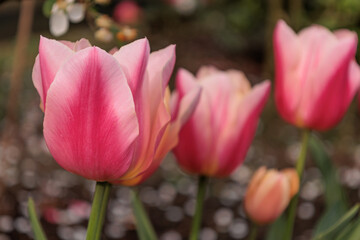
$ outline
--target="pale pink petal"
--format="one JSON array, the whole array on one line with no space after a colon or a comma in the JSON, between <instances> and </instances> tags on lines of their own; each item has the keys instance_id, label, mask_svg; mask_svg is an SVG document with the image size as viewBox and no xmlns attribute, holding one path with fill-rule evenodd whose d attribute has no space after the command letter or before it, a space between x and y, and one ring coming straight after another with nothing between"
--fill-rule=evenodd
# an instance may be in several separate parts
<instances>
[{"instance_id":1,"label":"pale pink petal","mask_svg":"<svg viewBox=\"0 0 360 240\"><path fill-rule=\"evenodd\" d=\"M73 55L74 52L70 50L67 46L55 40L48 39L41 36L40 40L38 62L35 63L34 69L37 73L35 74L35 78L33 78L34 84L38 91L41 97L44 104L46 110L46 104L47 92L55 77L55 76L59 69L68 58ZM41 79L40 77L39 72L41 72Z\"/></svg>"},{"instance_id":2,"label":"pale pink petal","mask_svg":"<svg viewBox=\"0 0 360 240\"><path fill-rule=\"evenodd\" d=\"M175 63L176 58L175 55L175 45L171 45L167 47L158 51L152 52L150 55L149 61L147 69L149 76L150 83L153 87L154 85L158 86L154 82L162 82L162 86L164 92L167 85L173 70Z\"/></svg>"},{"instance_id":3,"label":"pale pink petal","mask_svg":"<svg viewBox=\"0 0 360 240\"><path fill-rule=\"evenodd\" d=\"M200 68L197 72L196 74L196 78L199 79L206 77L215 73L218 73L219 71L216 67L209 65L211 66L204 66L200 67Z\"/></svg>"},{"instance_id":4,"label":"pale pink petal","mask_svg":"<svg viewBox=\"0 0 360 240\"><path fill-rule=\"evenodd\" d=\"M84 177L98 181L109 181L119 178L128 170L132 159L134 142L138 135L138 124L132 94L127 82L126 77L117 61L111 55L96 47L92 47L79 51L61 67L49 90L47 100L47 107L45 111L44 128L44 135L48 148L57 162L67 170Z\"/></svg>"},{"instance_id":5,"label":"pale pink petal","mask_svg":"<svg viewBox=\"0 0 360 240\"><path fill-rule=\"evenodd\" d=\"M182 68L181 67L178 71L176 78L176 89L179 93L181 97L182 96L186 94L187 92L191 91L195 86L195 89L198 85L198 84L194 75L187 70Z\"/></svg>"},{"instance_id":6,"label":"pale pink petal","mask_svg":"<svg viewBox=\"0 0 360 240\"><path fill-rule=\"evenodd\" d=\"M275 97L277 108L284 119L293 123L296 110L301 100L301 90L303 83L297 75L298 66L300 62L301 48L298 38L293 30L281 19L276 25L273 37L276 81L275 88Z\"/></svg>"},{"instance_id":7,"label":"pale pink petal","mask_svg":"<svg viewBox=\"0 0 360 240\"><path fill-rule=\"evenodd\" d=\"M250 93L243 98L237 112L238 116L236 125L227 125L223 132L228 132L228 135L222 135L223 139L219 139L218 146L217 145L218 151L219 165L217 169L216 175L220 177L223 176L227 176L238 166L243 162L255 134L257 128L259 116L263 109L269 96L271 87L271 83L267 80L262 83L255 86Z\"/></svg>"},{"instance_id":8,"label":"pale pink petal","mask_svg":"<svg viewBox=\"0 0 360 240\"><path fill-rule=\"evenodd\" d=\"M170 107L171 111L172 119L176 119L179 111L180 102L179 100L185 95L189 92L196 88L200 87L196 81L195 77L188 71L186 69L180 68L177 73L176 78L176 90L174 94L171 97Z\"/></svg>"},{"instance_id":9,"label":"pale pink petal","mask_svg":"<svg viewBox=\"0 0 360 240\"><path fill-rule=\"evenodd\" d=\"M38 55L35 60L34 66L33 67L32 76L32 80L35 87L36 88L41 100L41 101L43 105L44 93L43 88L43 84L41 74L41 69L40 64L39 55Z\"/></svg>"},{"instance_id":10,"label":"pale pink petal","mask_svg":"<svg viewBox=\"0 0 360 240\"><path fill-rule=\"evenodd\" d=\"M347 94L347 98L346 105L350 104L354 96L359 89L360 87L360 67L356 61L354 60L353 60L350 65L349 68L349 82Z\"/></svg>"},{"instance_id":11,"label":"pale pink petal","mask_svg":"<svg viewBox=\"0 0 360 240\"><path fill-rule=\"evenodd\" d=\"M113 48L110 50L109 49L109 54L113 55L120 50L118 49L120 48L115 47Z\"/></svg>"},{"instance_id":12,"label":"pale pink petal","mask_svg":"<svg viewBox=\"0 0 360 240\"><path fill-rule=\"evenodd\" d=\"M75 42L68 41L64 40L60 41L62 43L67 46L72 50L76 52L86 48L92 46L90 42L87 39L83 38Z\"/></svg>"},{"instance_id":13,"label":"pale pink petal","mask_svg":"<svg viewBox=\"0 0 360 240\"><path fill-rule=\"evenodd\" d=\"M148 40L144 38L133 42L122 47L115 53L112 55L116 58L123 69L128 79L130 87L132 91L134 96L136 95L136 91L142 87L144 76L147 65L150 52L150 48Z\"/></svg>"}]
</instances>

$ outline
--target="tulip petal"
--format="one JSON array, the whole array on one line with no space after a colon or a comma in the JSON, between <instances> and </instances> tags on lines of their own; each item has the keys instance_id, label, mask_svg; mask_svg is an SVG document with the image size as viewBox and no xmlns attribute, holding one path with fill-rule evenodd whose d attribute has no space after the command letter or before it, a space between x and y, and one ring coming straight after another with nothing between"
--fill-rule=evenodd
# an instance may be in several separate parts
<instances>
[{"instance_id":1,"label":"tulip petal","mask_svg":"<svg viewBox=\"0 0 360 240\"><path fill-rule=\"evenodd\" d=\"M65 41L67 40L59 41L69 47L72 50L76 52L86 48L92 46L90 42L87 39L83 38L75 42Z\"/></svg>"},{"instance_id":2,"label":"tulip petal","mask_svg":"<svg viewBox=\"0 0 360 240\"><path fill-rule=\"evenodd\" d=\"M237 112L238 116L236 124L227 125L227 131L223 130L223 132L230 133L227 135L219 136L226 140L222 141L221 138L217 147L219 154L219 164L216 175L220 177L223 176L228 176L244 159L249 148L256 131L259 117L263 108L265 105L270 93L271 85L269 80L255 86L250 93L243 98Z\"/></svg>"},{"instance_id":3,"label":"tulip petal","mask_svg":"<svg viewBox=\"0 0 360 240\"><path fill-rule=\"evenodd\" d=\"M250 210L252 216L256 217L255 221L259 224L267 223L275 220L284 210L288 204L290 200L290 186L287 177L273 170L269 170L263 178L262 182L259 186L252 199L254 201L251 203L247 203L247 206L253 206L245 209Z\"/></svg>"},{"instance_id":4,"label":"tulip petal","mask_svg":"<svg viewBox=\"0 0 360 240\"><path fill-rule=\"evenodd\" d=\"M60 69L48 92L44 123L44 135L48 148L57 162L65 169L86 178L98 181L110 181L123 175L130 166L133 154L133 146L138 134L138 124L132 94L127 82L126 77L117 61L111 55L96 47L92 47L80 51L73 55Z\"/></svg>"},{"instance_id":5,"label":"tulip petal","mask_svg":"<svg viewBox=\"0 0 360 240\"><path fill-rule=\"evenodd\" d=\"M41 36L40 40L39 49L39 54L36 59L33 70L33 81L34 85L38 92L45 107L46 105L46 100L47 92L54 79L56 74L61 66L73 53L70 49L63 44L57 41L48 39Z\"/></svg>"},{"instance_id":6,"label":"tulip petal","mask_svg":"<svg viewBox=\"0 0 360 240\"><path fill-rule=\"evenodd\" d=\"M275 97L277 107L280 113L285 120L292 122L297 107L300 101L300 92L302 81L298 78L293 76L297 76L297 66L299 65L301 50L299 41L294 31L282 20L279 20L275 28L273 38L274 50L276 82Z\"/></svg>"},{"instance_id":7,"label":"tulip petal","mask_svg":"<svg viewBox=\"0 0 360 240\"><path fill-rule=\"evenodd\" d=\"M164 133L161 137L160 143L159 144L150 166L141 174L136 177L135 179L131 179L131 181L127 181L125 185L134 185L140 183L146 179L155 172L168 152L176 146L178 142L178 135L181 128L191 115L195 109L197 105L200 98L201 88L199 87L193 89L181 100L179 110L178 117L171 122L167 127ZM126 182L121 182L123 184Z\"/></svg>"},{"instance_id":8,"label":"tulip petal","mask_svg":"<svg viewBox=\"0 0 360 240\"><path fill-rule=\"evenodd\" d=\"M195 77L188 71L186 69L180 68L176 76L176 90L172 96L170 104L172 119L176 119L179 112L180 102L179 100L184 96L195 88L195 89L201 86L196 82L196 81Z\"/></svg>"},{"instance_id":9,"label":"tulip petal","mask_svg":"<svg viewBox=\"0 0 360 240\"><path fill-rule=\"evenodd\" d=\"M218 72L220 71L215 67L210 65L209 66L205 66L199 67L201 68L197 71L196 76L196 78L199 79L209 76Z\"/></svg>"},{"instance_id":10,"label":"tulip petal","mask_svg":"<svg viewBox=\"0 0 360 240\"><path fill-rule=\"evenodd\" d=\"M356 74L356 67L351 67L351 62L355 55L357 42L357 37L353 35L349 37L340 39L333 47L328 47L327 52L323 54L321 61L322 63L309 81L311 81L313 86L308 88L304 95L299 111L303 117L304 125L317 130L327 130L339 122L343 116L355 94L356 88L354 90L351 83L351 70L355 70L355 76ZM324 104L331 106L331 108L323 108ZM333 58L334 54L336 54L336 58Z\"/></svg>"},{"instance_id":11,"label":"tulip petal","mask_svg":"<svg viewBox=\"0 0 360 240\"><path fill-rule=\"evenodd\" d=\"M179 142L174 150L176 156L178 161L181 161L180 165L187 171L195 173L199 173L210 172L215 169L217 164L215 159L213 157L215 149L213 145L214 140L213 131L213 124L211 108L211 103L212 99L207 91L207 88L203 88L200 94L200 98L194 112L188 121L184 125L184 126L179 133L179 139L184 139ZM192 76L184 71L179 71L176 81L177 81L179 96L181 92L191 91L192 79L187 77ZM180 109L180 102L178 107ZM190 92L186 92L187 95ZM197 147L201 145L201 148Z\"/></svg>"},{"instance_id":12,"label":"tulip petal","mask_svg":"<svg viewBox=\"0 0 360 240\"><path fill-rule=\"evenodd\" d=\"M157 150L155 155L157 159L161 159L173 148L177 145L178 141L178 135L181 128L188 120L191 116L195 110L197 106L200 99L201 93L201 89L199 85L198 87L194 88L179 101L179 107L176 119L172 119L172 121L168 127L167 133L163 137Z\"/></svg>"},{"instance_id":13,"label":"tulip petal","mask_svg":"<svg viewBox=\"0 0 360 240\"><path fill-rule=\"evenodd\" d=\"M144 38L133 42L122 47L115 53L113 55L118 61L120 65L123 69L127 77L129 84L134 96L143 83L144 76L150 52L150 48L148 40Z\"/></svg>"},{"instance_id":14,"label":"tulip petal","mask_svg":"<svg viewBox=\"0 0 360 240\"><path fill-rule=\"evenodd\" d=\"M357 91L359 90L360 86L360 66L355 62L357 61L353 60L350 65L349 70L349 81L347 93L347 99L345 102L346 107L349 105Z\"/></svg>"},{"instance_id":15,"label":"tulip petal","mask_svg":"<svg viewBox=\"0 0 360 240\"><path fill-rule=\"evenodd\" d=\"M139 105L141 106L141 116L139 119L140 130L141 128L134 155L134 160L126 174L118 180L111 182L115 184L132 185L138 184L143 179L142 176L150 167L154 161L159 161L163 159L154 160L155 154L162 138L166 132L167 127L171 119L171 116L164 99L160 104L153 99L157 99L149 96L161 96L162 92L161 86L150 91L149 85L150 83L146 74L146 76L142 88L142 92Z\"/></svg>"},{"instance_id":16,"label":"tulip petal","mask_svg":"<svg viewBox=\"0 0 360 240\"><path fill-rule=\"evenodd\" d=\"M159 50L151 53L149 58L148 69L149 78L150 82L150 86L156 86L158 85L153 82L156 82L161 81L162 85L161 85L164 92L168 83L174 67L176 58L175 55L175 45L171 45L161 50Z\"/></svg>"}]
</instances>

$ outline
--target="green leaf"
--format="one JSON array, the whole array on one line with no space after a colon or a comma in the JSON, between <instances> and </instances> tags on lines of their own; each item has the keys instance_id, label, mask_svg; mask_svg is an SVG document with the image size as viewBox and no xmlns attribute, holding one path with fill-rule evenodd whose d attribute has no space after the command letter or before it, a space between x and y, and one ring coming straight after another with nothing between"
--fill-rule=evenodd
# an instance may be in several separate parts
<instances>
[{"instance_id":1,"label":"green leaf","mask_svg":"<svg viewBox=\"0 0 360 240\"><path fill-rule=\"evenodd\" d=\"M52 8L54 3L57 1L55 0L46 0L43 5L42 9L43 13L46 17L50 17Z\"/></svg>"},{"instance_id":2,"label":"green leaf","mask_svg":"<svg viewBox=\"0 0 360 240\"><path fill-rule=\"evenodd\" d=\"M348 240L359 240L360 238L360 218L354 223L354 227L352 232L350 233L352 234L347 235L346 238L342 238Z\"/></svg>"},{"instance_id":3,"label":"green leaf","mask_svg":"<svg viewBox=\"0 0 360 240\"><path fill-rule=\"evenodd\" d=\"M280 237L284 235L284 231L287 225L287 223L285 214L283 214L271 225L266 237L266 240L278 240L282 238Z\"/></svg>"},{"instance_id":4,"label":"green leaf","mask_svg":"<svg viewBox=\"0 0 360 240\"><path fill-rule=\"evenodd\" d=\"M333 239L340 233L343 228L345 228L354 217L359 211L359 203L352 208L336 222L329 228L325 231L321 233L316 235L313 239L314 240L328 240Z\"/></svg>"},{"instance_id":5,"label":"green leaf","mask_svg":"<svg viewBox=\"0 0 360 240\"><path fill-rule=\"evenodd\" d=\"M336 202L330 209L330 207L325 210L325 212L320 218L317 223L313 233L314 236L324 231L330 227L336 221L343 215L346 213L346 209L341 202Z\"/></svg>"},{"instance_id":6,"label":"green leaf","mask_svg":"<svg viewBox=\"0 0 360 240\"><path fill-rule=\"evenodd\" d=\"M132 206L136 221L136 227L138 236L140 240L156 240L158 239L151 223L142 204L142 203L138 197L138 196L133 190L132 192Z\"/></svg>"},{"instance_id":7,"label":"green leaf","mask_svg":"<svg viewBox=\"0 0 360 240\"><path fill-rule=\"evenodd\" d=\"M348 240L353 239L351 240L356 240L360 239L360 232L359 234L360 226L360 217L358 217L357 220L354 221L347 225L341 233L339 234L338 235L335 240Z\"/></svg>"},{"instance_id":8,"label":"green leaf","mask_svg":"<svg viewBox=\"0 0 360 240\"><path fill-rule=\"evenodd\" d=\"M38 219L35 208L34 202L32 198L29 198L28 203L28 209L30 221L34 235L35 240L45 240L47 239L45 235L41 225Z\"/></svg>"},{"instance_id":9,"label":"green leaf","mask_svg":"<svg viewBox=\"0 0 360 240\"><path fill-rule=\"evenodd\" d=\"M336 168L332 162L330 157L321 141L316 136L312 135L310 139L309 146L310 152L312 159L315 163L319 169L322 175L322 180L325 187L325 199L326 209L324 213L316 225L314 229L314 235L324 231L327 229L336 221L342 216L344 215L349 208L348 200L346 196L345 192L338 180Z\"/></svg>"}]
</instances>

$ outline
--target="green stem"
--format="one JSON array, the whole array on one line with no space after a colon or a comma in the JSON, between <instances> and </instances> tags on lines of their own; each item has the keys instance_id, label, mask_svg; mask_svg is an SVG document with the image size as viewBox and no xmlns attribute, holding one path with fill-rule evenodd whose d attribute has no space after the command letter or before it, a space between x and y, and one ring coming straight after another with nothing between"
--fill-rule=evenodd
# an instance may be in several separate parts
<instances>
[{"instance_id":1,"label":"green stem","mask_svg":"<svg viewBox=\"0 0 360 240\"><path fill-rule=\"evenodd\" d=\"M32 228L34 235L34 239L37 240L47 240L46 236L40 222L36 213L35 206L34 202L32 198L29 198L28 203L28 208L29 218Z\"/></svg>"},{"instance_id":2,"label":"green stem","mask_svg":"<svg viewBox=\"0 0 360 240\"><path fill-rule=\"evenodd\" d=\"M132 199L132 205L134 214L136 221L136 228L138 236L140 240L154 240L158 239L151 222L142 203L138 196L138 194L133 190L131 191Z\"/></svg>"},{"instance_id":3,"label":"green stem","mask_svg":"<svg viewBox=\"0 0 360 240\"><path fill-rule=\"evenodd\" d=\"M257 234L257 230L258 228L256 224L254 223L253 222L251 228L249 236L249 238L247 239L252 240L256 240Z\"/></svg>"},{"instance_id":4,"label":"green stem","mask_svg":"<svg viewBox=\"0 0 360 240\"><path fill-rule=\"evenodd\" d=\"M198 182L198 189L196 203L195 214L193 219L190 237L190 240L197 240L198 238L202 217L203 205L204 200L206 191L206 187L208 180L209 179L205 176L200 176Z\"/></svg>"},{"instance_id":5,"label":"green stem","mask_svg":"<svg viewBox=\"0 0 360 240\"><path fill-rule=\"evenodd\" d=\"M101 238L101 234L103 225L105 218L108 201L111 187L111 184L106 182L97 182L96 184L94 196L92 206L91 212L88 225L87 234L86 240L98 240Z\"/></svg>"},{"instance_id":6,"label":"green stem","mask_svg":"<svg viewBox=\"0 0 360 240\"><path fill-rule=\"evenodd\" d=\"M289 208L289 213L287 221L287 227L285 231L284 239L287 240L291 240L292 238L295 219L297 206L298 204L299 198L299 194L296 194L291 201ZM302 176L304 169L307 152L308 143L309 141L310 131L306 129L303 131L302 142L302 147L296 166L297 174L298 172L300 182L301 182Z\"/></svg>"}]
</instances>

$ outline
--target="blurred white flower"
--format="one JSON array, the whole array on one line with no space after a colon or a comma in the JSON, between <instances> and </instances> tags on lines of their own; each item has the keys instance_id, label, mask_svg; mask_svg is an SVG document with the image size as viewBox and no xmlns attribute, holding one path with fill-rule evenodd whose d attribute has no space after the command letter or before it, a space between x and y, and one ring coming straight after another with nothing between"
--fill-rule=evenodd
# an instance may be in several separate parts
<instances>
[{"instance_id":1,"label":"blurred white flower","mask_svg":"<svg viewBox=\"0 0 360 240\"><path fill-rule=\"evenodd\" d=\"M69 27L69 20L73 23L79 23L84 19L85 15L85 5L81 3L76 3L75 0L61 0L55 2L52 8L50 18L50 30L51 34L57 37L63 35L68 31Z\"/></svg>"},{"instance_id":2,"label":"blurred white flower","mask_svg":"<svg viewBox=\"0 0 360 240\"><path fill-rule=\"evenodd\" d=\"M197 6L197 1L195 0L172 0L172 3L178 13L185 15L189 15L193 13L196 10Z\"/></svg>"},{"instance_id":3,"label":"blurred white flower","mask_svg":"<svg viewBox=\"0 0 360 240\"><path fill-rule=\"evenodd\" d=\"M113 33L111 33L108 29L104 28L102 28L98 29L95 33L95 38L100 41L103 42L107 43L112 41L113 39Z\"/></svg>"}]
</instances>

